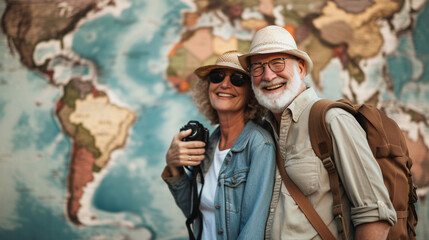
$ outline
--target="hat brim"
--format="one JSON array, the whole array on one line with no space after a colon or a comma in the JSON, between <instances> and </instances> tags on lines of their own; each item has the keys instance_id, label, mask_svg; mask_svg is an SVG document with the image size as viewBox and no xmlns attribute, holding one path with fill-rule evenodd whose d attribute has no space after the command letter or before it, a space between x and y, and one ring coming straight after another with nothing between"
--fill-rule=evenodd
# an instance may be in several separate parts
<instances>
[{"instance_id":1,"label":"hat brim","mask_svg":"<svg viewBox=\"0 0 429 240\"><path fill-rule=\"evenodd\" d=\"M248 65L249 67L249 60L248 62L249 57L257 55L273 53L285 53L299 58L305 61L306 75L307 75L311 72L313 67L313 63L308 54L298 49L266 49L261 51L245 54L238 57L240 63L243 68L249 70Z\"/></svg>"},{"instance_id":2,"label":"hat brim","mask_svg":"<svg viewBox=\"0 0 429 240\"><path fill-rule=\"evenodd\" d=\"M200 79L206 79L206 78L211 71L217 69L228 69L243 73L244 74L248 76L250 76L249 73L238 68L225 65L206 65L208 66L203 66L196 69L194 72Z\"/></svg>"}]
</instances>

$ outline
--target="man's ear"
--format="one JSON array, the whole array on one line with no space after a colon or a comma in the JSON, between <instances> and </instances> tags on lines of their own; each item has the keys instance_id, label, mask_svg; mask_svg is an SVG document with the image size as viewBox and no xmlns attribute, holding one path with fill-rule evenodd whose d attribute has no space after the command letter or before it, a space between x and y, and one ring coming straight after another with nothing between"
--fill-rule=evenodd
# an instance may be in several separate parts
<instances>
[{"instance_id":1,"label":"man's ear","mask_svg":"<svg viewBox=\"0 0 429 240\"><path fill-rule=\"evenodd\" d=\"M303 80L306 75L305 61L303 59L299 59L297 60L298 62L298 72L300 76L301 80L302 78Z\"/></svg>"}]
</instances>

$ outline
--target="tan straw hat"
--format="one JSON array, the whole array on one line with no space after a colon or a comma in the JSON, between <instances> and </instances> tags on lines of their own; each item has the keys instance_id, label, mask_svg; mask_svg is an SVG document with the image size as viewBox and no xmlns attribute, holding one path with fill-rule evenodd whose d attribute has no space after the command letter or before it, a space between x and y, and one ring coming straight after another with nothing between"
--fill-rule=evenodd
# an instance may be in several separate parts
<instances>
[{"instance_id":1,"label":"tan straw hat","mask_svg":"<svg viewBox=\"0 0 429 240\"><path fill-rule=\"evenodd\" d=\"M312 61L306 52L302 51L297 48L296 43L293 37L287 30L279 26L271 25L263 28L256 32L251 44L249 53L243 55L239 57L240 64L244 69L248 69L248 57L255 55L273 53L286 53L297 57L305 61L306 73L307 75L311 72L313 65Z\"/></svg>"},{"instance_id":2,"label":"tan straw hat","mask_svg":"<svg viewBox=\"0 0 429 240\"><path fill-rule=\"evenodd\" d=\"M210 65L204 66L197 68L194 72L199 78L204 79L210 72L211 71L215 69L229 69L241 72L247 75L249 75L249 73L244 69L242 67L239 62L238 57L239 56L243 54L244 53L234 50L231 51L228 51L219 56L214 65Z\"/></svg>"}]
</instances>

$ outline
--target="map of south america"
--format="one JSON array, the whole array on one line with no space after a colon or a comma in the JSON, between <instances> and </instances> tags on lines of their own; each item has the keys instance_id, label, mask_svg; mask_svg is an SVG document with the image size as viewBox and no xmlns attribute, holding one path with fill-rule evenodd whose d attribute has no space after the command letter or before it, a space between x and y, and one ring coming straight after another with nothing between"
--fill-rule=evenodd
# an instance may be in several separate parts
<instances>
[{"instance_id":1,"label":"map of south america","mask_svg":"<svg viewBox=\"0 0 429 240\"><path fill-rule=\"evenodd\" d=\"M108 96L105 92L97 90L96 79L84 79L74 78L58 83L55 78L55 71L52 66L61 59L62 64L83 65L61 54L46 57L43 64L38 64L34 57L37 45L43 41L57 40L61 42L65 36L75 29L78 23L90 13L99 12L105 8L115 6L115 1L103 1L99 0L85 1L61 1L50 2L30 1L25 2L19 1L9 1L2 20L3 28L19 55L22 63L30 69L38 72L46 77L47 83L57 86L63 86L63 95L57 104L55 113L59 120L65 134L71 138L73 144L69 169L68 186L67 213L70 220L77 225L82 224L82 219L88 222L95 216L78 217L82 206L81 202L87 185L94 180L94 175L104 168L109 161L112 152L117 149L122 148L125 144L129 130L135 120L135 114L129 110L111 103Z\"/></svg>"},{"instance_id":2,"label":"map of south america","mask_svg":"<svg viewBox=\"0 0 429 240\"><path fill-rule=\"evenodd\" d=\"M108 162L113 151L124 146L126 139L128 130L135 120L135 115L127 109L116 106L110 103L107 95L103 91L98 91L87 82L82 82L76 79L72 79L64 88L65 94L58 104L56 112L65 131L73 140L73 148L68 187L70 195L68 202L68 213L71 220L77 224L81 224L78 215L81 206L79 202L82 198L84 189L88 182L94 181L93 174L100 171Z\"/></svg>"}]
</instances>

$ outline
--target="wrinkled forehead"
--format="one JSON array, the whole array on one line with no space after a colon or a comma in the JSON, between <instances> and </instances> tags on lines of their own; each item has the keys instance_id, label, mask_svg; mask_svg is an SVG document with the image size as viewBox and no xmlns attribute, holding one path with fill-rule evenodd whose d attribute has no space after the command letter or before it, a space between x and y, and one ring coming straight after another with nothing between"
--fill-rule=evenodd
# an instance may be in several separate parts
<instances>
[{"instance_id":1,"label":"wrinkled forehead","mask_svg":"<svg viewBox=\"0 0 429 240\"><path fill-rule=\"evenodd\" d=\"M255 63L261 63L269 61L276 58L293 58L295 57L289 54L283 53L269 53L267 54L262 54L254 55L250 57L250 64Z\"/></svg>"}]
</instances>

